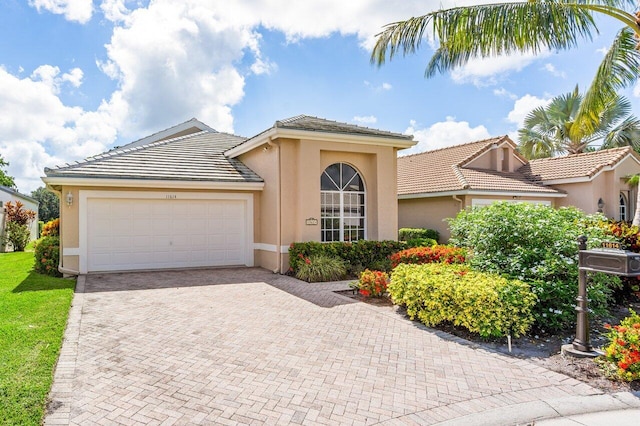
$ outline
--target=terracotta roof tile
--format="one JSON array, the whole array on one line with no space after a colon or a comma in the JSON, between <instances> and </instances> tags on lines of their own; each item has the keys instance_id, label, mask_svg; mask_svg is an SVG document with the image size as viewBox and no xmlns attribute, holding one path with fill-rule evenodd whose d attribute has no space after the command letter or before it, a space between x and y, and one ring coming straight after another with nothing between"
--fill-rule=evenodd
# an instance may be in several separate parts
<instances>
[{"instance_id":1,"label":"terracotta roof tile","mask_svg":"<svg viewBox=\"0 0 640 426\"><path fill-rule=\"evenodd\" d=\"M631 147L621 147L592 152L540 159L532 160L518 170L533 180L542 181L583 177L591 178L605 167L612 166L616 164L628 155L634 155L640 162L640 157L635 153Z\"/></svg>"},{"instance_id":2,"label":"terracotta roof tile","mask_svg":"<svg viewBox=\"0 0 640 426\"><path fill-rule=\"evenodd\" d=\"M547 193L559 193L555 189L543 186L519 172L510 173L466 167L473 160L487 151L495 144L505 142L515 145L508 137L502 136L425 152L398 158L398 194L403 195L466 190L503 191Z\"/></svg>"}]
</instances>

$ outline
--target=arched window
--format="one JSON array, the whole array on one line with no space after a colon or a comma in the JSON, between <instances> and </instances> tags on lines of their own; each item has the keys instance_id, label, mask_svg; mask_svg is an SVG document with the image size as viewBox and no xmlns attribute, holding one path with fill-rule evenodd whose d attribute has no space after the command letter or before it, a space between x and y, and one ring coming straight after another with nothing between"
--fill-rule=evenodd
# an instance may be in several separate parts
<instances>
[{"instance_id":1,"label":"arched window","mask_svg":"<svg viewBox=\"0 0 640 426\"><path fill-rule=\"evenodd\" d=\"M365 229L366 220L365 213L365 192L364 183L359 173L350 165L343 163L335 163L325 169L321 177L321 241L325 242L336 241L354 241L366 238Z\"/></svg>"},{"instance_id":2,"label":"arched window","mask_svg":"<svg viewBox=\"0 0 640 426\"><path fill-rule=\"evenodd\" d=\"M627 214L628 216L628 202L627 198L625 194L621 192L619 198L619 220L622 221L627 221L628 219Z\"/></svg>"}]
</instances>

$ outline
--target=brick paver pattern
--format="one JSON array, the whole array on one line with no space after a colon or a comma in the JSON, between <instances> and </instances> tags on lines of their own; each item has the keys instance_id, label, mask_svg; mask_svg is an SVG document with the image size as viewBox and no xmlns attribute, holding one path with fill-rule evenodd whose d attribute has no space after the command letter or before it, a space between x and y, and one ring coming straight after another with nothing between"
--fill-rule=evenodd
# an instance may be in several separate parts
<instances>
[{"instance_id":1,"label":"brick paver pattern","mask_svg":"<svg viewBox=\"0 0 640 426\"><path fill-rule=\"evenodd\" d=\"M344 282L310 284L255 268L88 275L84 289L78 287L51 396L46 424L216 424L259 423L278 424L432 424L472 413L538 400L601 393L588 385L520 359L493 353L410 321L393 307L368 305L336 294L332 290L348 288Z\"/></svg>"}]
</instances>

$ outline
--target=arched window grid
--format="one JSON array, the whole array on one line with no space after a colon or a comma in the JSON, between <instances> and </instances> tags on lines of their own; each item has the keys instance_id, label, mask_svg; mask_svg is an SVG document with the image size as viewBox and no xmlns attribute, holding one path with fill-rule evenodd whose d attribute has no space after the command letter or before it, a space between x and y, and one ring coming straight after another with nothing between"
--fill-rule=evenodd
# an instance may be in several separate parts
<instances>
[{"instance_id":1,"label":"arched window grid","mask_svg":"<svg viewBox=\"0 0 640 426\"><path fill-rule=\"evenodd\" d=\"M342 241L354 241L366 239L366 216L365 212L366 200L366 191L362 177L355 167L346 163L334 163L325 169L321 177L321 242Z\"/></svg>"}]
</instances>

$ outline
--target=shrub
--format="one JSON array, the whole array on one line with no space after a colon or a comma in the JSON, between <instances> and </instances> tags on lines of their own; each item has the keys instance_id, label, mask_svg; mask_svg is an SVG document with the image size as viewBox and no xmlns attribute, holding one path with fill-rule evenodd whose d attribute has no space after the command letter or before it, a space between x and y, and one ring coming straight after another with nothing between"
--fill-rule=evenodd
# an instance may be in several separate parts
<instances>
[{"instance_id":1,"label":"shrub","mask_svg":"<svg viewBox=\"0 0 640 426\"><path fill-rule=\"evenodd\" d=\"M465 253L463 249L459 248L440 245L442 246L424 247L417 247L403 250L392 255L391 258L391 263L394 268L401 263L410 264L421 264L438 262L451 263L465 263Z\"/></svg>"},{"instance_id":2,"label":"shrub","mask_svg":"<svg viewBox=\"0 0 640 426\"><path fill-rule=\"evenodd\" d=\"M403 242L391 241L380 241L361 240L353 242L332 242L328 243L312 242L307 242L291 243L289 250L290 273L296 275L301 266L305 263L305 259L315 255L325 255L331 257L336 257L343 260L343 261L350 272L357 272L356 276L365 269L380 269L381 264L386 264L391 254L406 248L407 244Z\"/></svg>"},{"instance_id":3,"label":"shrub","mask_svg":"<svg viewBox=\"0 0 640 426\"><path fill-rule=\"evenodd\" d=\"M640 315L630 309L631 315L622 320L621 324L613 327L606 325L609 330L607 336L610 344L606 347L604 356L605 362L610 364L616 376L626 381L631 381L640 379Z\"/></svg>"},{"instance_id":4,"label":"shrub","mask_svg":"<svg viewBox=\"0 0 640 426\"><path fill-rule=\"evenodd\" d=\"M41 232L41 236L59 236L59 230L60 220L59 218L50 221L45 224L44 225Z\"/></svg>"},{"instance_id":5,"label":"shrub","mask_svg":"<svg viewBox=\"0 0 640 426\"><path fill-rule=\"evenodd\" d=\"M408 316L412 319L417 318L427 326L432 326L444 322L450 322L457 326L461 326L484 337L509 335L520 336L530 328L534 320L531 310L536 302L536 297L531 291L528 285L518 280L510 279L498 275L470 270L467 265L451 265L440 263L416 265L402 264L394 269L388 291L394 303L405 306Z\"/></svg>"},{"instance_id":6,"label":"shrub","mask_svg":"<svg viewBox=\"0 0 640 426\"><path fill-rule=\"evenodd\" d=\"M541 330L558 330L572 325L575 320L574 306L577 293L578 271L577 259L578 253L577 236L588 235L590 246L599 246L602 241L609 239L602 225L604 217L600 215L587 215L574 207L556 209L547 206L522 203L509 203L503 202L484 207L465 210L449 221L452 234L451 242L458 246L468 248L473 254L468 261L477 270L507 275L530 283L539 300L534 312L537 325ZM620 287L620 278L611 275L590 274L591 284L589 288L590 308L595 315L604 315L612 298L612 287Z\"/></svg>"},{"instance_id":7,"label":"shrub","mask_svg":"<svg viewBox=\"0 0 640 426\"><path fill-rule=\"evenodd\" d=\"M7 222L14 222L20 225L29 225L35 218L36 214L33 210L23 209L24 205L21 201L12 202L10 201L5 204L6 210L6 214Z\"/></svg>"},{"instance_id":8,"label":"shrub","mask_svg":"<svg viewBox=\"0 0 640 426\"><path fill-rule=\"evenodd\" d=\"M439 232L435 230L431 229L419 228L400 228L399 231L399 241L408 241L416 239L431 239L436 241L436 244L439 239Z\"/></svg>"},{"instance_id":9,"label":"shrub","mask_svg":"<svg viewBox=\"0 0 640 426\"><path fill-rule=\"evenodd\" d=\"M344 263L341 259L320 254L306 257L296 273L296 278L309 282L320 282L342 280L345 276L347 271Z\"/></svg>"},{"instance_id":10,"label":"shrub","mask_svg":"<svg viewBox=\"0 0 640 426\"><path fill-rule=\"evenodd\" d=\"M610 221L603 224L605 231L622 243L623 248L635 252L640 252L640 228L623 221Z\"/></svg>"},{"instance_id":11,"label":"shrub","mask_svg":"<svg viewBox=\"0 0 640 426\"><path fill-rule=\"evenodd\" d=\"M60 241L58 236L47 236L38 240L35 247L35 263L34 268L36 272L47 275L54 276L62 276L58 270L59 260L59 251Z\"/></svg>"},{"instance_id":12,"label":"shrub","mask_svg":"<svg viewBox=\"0 0 640 426\"><path fill-rule=\"evenodd\" d=\"M406 241L407 248L408 247L429 247L434 246L438 244L436 240L435 239L427 238L415 238L417 239L413 239Z\"/></svg>"},{"instance_id":13,"label":"shrub","mask_svg":"<svg viewBox=\"0 0 640 426\"><path fill-rule=\"evenodd\" d=\"M380 297L385 294L389 281L389 276L386 272L373 270L373 271L367 269L361 273L356 287L361 295L368 297Z\"/></svg>"},{"instance_id":14,"label":"shrub","mask_svg":"<svg viewBox=\"0 0 640 426\"><path fill-rule=\"evenodd\" d=\"M15 252L23 251L29 242L30 238L30 231L27 225L21 225L16 222L7 221L5 229L5 236L3 237L3 241L0 241L1 244L11 243Z\"/></svg>"}]
</instances>

